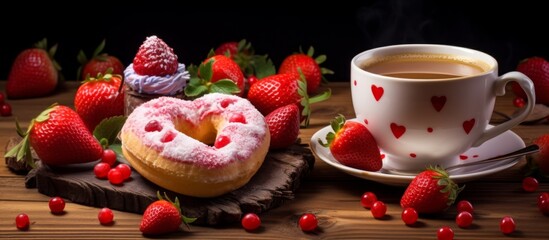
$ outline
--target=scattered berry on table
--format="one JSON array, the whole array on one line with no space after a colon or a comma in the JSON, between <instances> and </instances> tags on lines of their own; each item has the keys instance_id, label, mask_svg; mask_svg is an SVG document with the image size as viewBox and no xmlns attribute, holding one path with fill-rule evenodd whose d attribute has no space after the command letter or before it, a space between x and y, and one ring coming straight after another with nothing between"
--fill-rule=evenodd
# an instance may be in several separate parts
<instances>
[{"instance_id":1,"label":"scattered berry on table","mask_svg":"<svg viewBox=\"0 0 549 240\"><path fill-rule=\"evenodd\" d=\"M474 210L473 206L469 201L465 200L462 200L457 203L457 212L460 213L464 211L468 212L472 214L473 214Z\"/></svg>"},{"instance_id":2,"label":"scattered berry on table","mask_svg":"<svg viewBox=\"0 0 549 240\"><path fill-rule=\"evenodd\" d=\"M456 217L456 224L461 228L466 228L472 225L473 217L471 213L466 211L461 211Z\"/></svg>"},{"instance_id":3,"label":"scattered berry on table","mask_svg":"<svg viewBox=\"0 0 549 240\"><path fill-rule=\"evenodd\" d=\"M30 224L30 220L27 214L23 213L20 213L22 214L17 215L15 220L16 224L16 227L20 230L28 230Z\"/></svg>"},{"instance_id":4,"label":"scattered berry on table","mask_svg":"<svg viewBox=\"0 0 549 240\"><path fill-rule=\"evenodd\" d=\"M0 105L0 115L3 116L11 116L12 114L12 109L10 104L5 102Z\"/></svg>"},{"instance_id":5,"label":"scattered berry on table","mask_svg":"<svg viewBox=\"0 0 549 240\"><path fill-rule=\"evenodd\" d=\"M244 216L241 221L242 226L245 230L249 231L253 231L259 228L261 224L261 221L258 215L254 213L249 213L245 215Z\"/></svg>"},{"instance_id":6,"label":"scattered berry on table","mask_svg":"<svg viewBox=\"0 0 549 240\"><path fill-rule=\"evenodd\" d=\"M101 159L101 163L102 162L109 164L111 166L113 166L116 161L117 157L115 152L111 149L104 149L103 152Z\"/></svg>"},{"instance_id":7,"label":"scattered berry on table","mask_svg":"<svg viewBox=\"0 0 549 240\"><path fill-rule=\"evenodd\" d=\"M544 214L549 214L549 194L548 192L544 192L540 194L538 198L537 205L540 211Z\"/></svg>"},{"instance_id":8,"label":"scattered berry on table","mask_svg":"<svg viewBox=\"0 0 549 240\"><path fill-rule=\"evenodd\" d=\"M54 197L49 200L49 207L51 212L55 214L59 214L63 212L65 207L65 201L60 197Z\"/></svg>"},{"instance_id":9,"label":"scattered berry on table","mask_svg":"<svg viewBox=\"0 0 549 240\"><path fill-rule=\"evenodd\" d=\"M454 238L454 234L453 230L449 227L448 226L444 226L440 228L439 228L437 232L437 239L440 240L451 240Z\"/></svg>"},{"instance_id":10,"label":"scattered berry on table","mask_svg":"<svg viewBox=\"0 0 549 240\"><path fill-rule=\"evenodd\" d=\"M529 192L535 192L539 187L539 183L537 179L533 177L525 177L522 182L522 187L524 191Z\"/></svg>"},{"instance_id":11,"label":"scattered berry on table","mask_svg":"<svg viewBox=\"0 0 549 240\"><path fill-rule=\"evenodd\" d=\"M122 174L119 169L115 168L111 168L108 173L108 179L110 183L114 185L118 185L122 183L123 183L124 179Z\"/></svg>"},{"instance_id":12,"label":"scattered berry on table","mask_svg":"<svg viewBox=\"0 0 549 240\"><path fill-rule=\"evenodd\" d=\"M108 175L108 171L109 172L111 168L109 164L104 162L100 162L94 166L94 173L97 178L102 179L107 179Z\"/></svg>"},{"instance_id":13,"label":"scattered berry on table","mask_svg":"<svg viewBox=\"0 0 549 240\"><path fill-rule=\"evenodd\" d=\"M128 179L131 175L131 167L128 165L123 163L116 165L116 169L118 169L122 175L123 180L124 180Z\"/></svg>"},{"instance_id":14,"label":"scattered berry on table","mask_svg":"<svg viewBox=\"0 0 549 240\"><path fill-rule=\"evenodd\" d=\"M379 219L384 217L386 213L387 209L387 207L385 203L381 201L377 201L375 202L374 202L370 210L374 218Z\"/></svg>"},{"instance_id":15,"label":"scattered berry on table","mask_svg":"<svg viewBox=\"0 0 549 240\"><path fill-rule=\"evenodd\" d=\"M373 203L377 201L377 196L372 192L365 192L362 196L361 201L361 205L365 208L369 209L372 207Z\"/></svg>"},{"instance_id":16,"label":"scattered berry on table","mask_svg":"<svg viewBox=\"0 0 549 240\"><path fill-rule=\"evenodd\" d=\"M515 97L513 101L513 105L516 107L520 108L524 107L526 103L524 99L525 98L519 97Z\"/></svg>"},{"instance_id":17,"label":"scattered berry on table","mask_svg":"<svg viewBox=\"0 0 549 240\"><path fill-rule=\"evenodd\" d=\"M506 234L510 234L515 231L516 225L513 219L514 218L508 217L510 216L506 216L502 218L500 222L500 229L502 233Z\"/></svg>"},{"instance_id":18,"label":"scattered berry on table","mask_svg":"<svg viewBox=\"0 0 549 240\"><path fill-rule=\"evenodd\" d=\"M406 225L412 225L416 223L418 218L418 214L416 210L413 208L407 208L405 209L404 209L401 215L401 218Z\"/></svg>"},{"instance_id":19,"label":"scattered berry on table","mask_svg":"<svg viewBox=\"0 0 549 240\"><path fill-rule=\"evenodd\" d=\"M111 209L107 208L103 208L99 211L98 218L99 222L103 225L108 225L112 223L114 218L114 215Z\"/></svg>"},{"instance_id":20,"label":"scattered berry on table","mask_svg":"<svg viewBox=\"0 0 549 240\"><path fill-rule=\"evenodd\" d=\"M306 213L301 216L299 220L299 227L300 227L302 231L308 232L313 231L317 228L318 222L318 221L315 215L311 213Z\"/></svg>"}]
</instances>

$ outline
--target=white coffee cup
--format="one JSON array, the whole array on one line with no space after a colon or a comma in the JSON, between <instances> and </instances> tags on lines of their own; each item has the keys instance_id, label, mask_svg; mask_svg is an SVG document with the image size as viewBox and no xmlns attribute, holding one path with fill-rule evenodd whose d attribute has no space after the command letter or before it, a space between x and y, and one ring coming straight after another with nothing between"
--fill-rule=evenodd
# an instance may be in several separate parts
<instances>
[{"instance_id":1,"label":"white coffee cup","mask_svg":"<svg viewBox=\"0 0 549 240\"><path fill-rule=\"evenodd\" d=\"M490 55L474 50L455 46L424 44L386 46L369 50L356 55L351 61L351 88L353 105L357 119L365 124L376 140L380 148L386 155L383 167L409 171L419 171L430 165L446 166L459 155L472 147L478 147L484 142L514 127L526 118L533 110L535 98L533 82L521 72L510 72L498 77L498 62ZM505 95L505 87L509 81L515 81L522 87L527 96L527 104L518 115L507 121L491 128L489 123L494 107L496 96Z\"/></svg>"}]
</instances>

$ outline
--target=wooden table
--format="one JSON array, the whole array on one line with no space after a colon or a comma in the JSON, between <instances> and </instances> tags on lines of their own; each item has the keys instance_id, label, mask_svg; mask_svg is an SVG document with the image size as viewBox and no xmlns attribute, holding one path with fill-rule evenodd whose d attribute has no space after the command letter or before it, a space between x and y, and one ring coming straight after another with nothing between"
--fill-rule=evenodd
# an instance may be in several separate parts
<instances>
[{"instance_id":1,"label":"wooden table","mask_svg":"<svg viewBox=\"0 0 549 240\"><path fill-rule=\"evenodd\" d=\"M273 210L261 214L262 226L258 232L248 233L238 224L214 228L210 227L192 226L190 230L168 236L171 237L214 239L220 238L229 239L298 239L322 238L333 239L367 238L374 239L435 239L438 228L445 225L452 227L455 233L455 239L503 239L510 237L529 239L549 239L549 216L542 215L536 205L537 197L541 191L549 192L549 184L546 179L535 194L522 192L521 181L523 177L524 161L509 169L467 184L459 199L467 199L474 204L475 209L473 227L466 229L458 228L454 221L456 214L455 205L439 217L421 217L415 226L407 226L400 220L401 210L399 203L404 187L395 187L353 177L334 168L317 159L314 170L301 185L294 199ZM115 224L111 226L101 226L97 219L98 209L68 202L65 215L59 216L52 215L49 211L48 204L49 197L38 193L36 189L26 189L24 185L24 176L14 174L0 160L0 238L8 238L59 239L63 238L78 239L142 238L139 228L141 215L130 213L115 211ZM0 117L0 154L4 155L4 148L9 138L16 135L14 121L16 117L23 126L28 126L29 121L53 102L72 106L77 84L69 81L65 89L50 97L24 100L8 100L13 108L13 117ZM312 112L311 127L301 130L301 140L308 142L312 134L329 123L332 118L340 113L350 118L354 117L348 83L334 83L329 85L333 92L333 96L329 101L313 105ZM374 219L369 211L360 206L360 197L366 191L372 191L388 205L387 216L380 220ZM513 129L527 144L542 133L549 133L549 124L518 126ZM315 213L319 219L319 229L313 233L304 233L296 225L299 215L306 212ZM506 215L513 216L517 226L516 232L507 237L499 231L499 220ZM32 224L29 231L19 231L15 226L15 216L22 212L27 213L30 217ZM508 93L505 97L498 99L496 109L508 114L513 112L512 95ZM0 90L4 92L6 82L0 82Z\"/></svg>"}]
</instances>

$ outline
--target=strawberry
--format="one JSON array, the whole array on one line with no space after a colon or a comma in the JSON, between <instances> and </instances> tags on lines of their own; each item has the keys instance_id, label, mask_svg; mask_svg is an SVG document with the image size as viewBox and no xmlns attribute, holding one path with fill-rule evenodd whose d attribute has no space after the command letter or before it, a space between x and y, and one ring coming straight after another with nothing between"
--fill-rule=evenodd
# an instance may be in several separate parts
<instances>
[{"instance_id":1,"label":"strawberry","mask_svg":"<svg viewBox=\"0 0 549 240\"><path fill-rule=\"evenodd\" d=\"M46 52L47 44L47 40L45 39L35 44L35 48L27 49L21 52L16 58L9 73L8 80L6 87L6 93L8 97L13 99L39 97L47 95L53 92L58 82L58 72L62 68L52 59L57 49L57 45L55 45Z\"/></svg>"},{"instance_id":2,"label":"strawberry","mask_svg":"<svg viewBox=\"0 0 549 240\"><path fill-rule=\"evenodd\" d=\"M163 40L154 35L147 38L140 47L136 55L133 60L133 68L136 73L141 75L158 76L162 76L174 74L177 70L178 66L178 57L174 54L173 49L168 46Z\"/></svg>"},{"instance_id":3,"label":"strawberry","mask_svg":"<svg viewBox=\"0 0 549 240\"><path fill-rule=\"evenodd\" d=\"M98 73L96 78L89 78L82 83L75 94L74 104L76 111L80 116L89 130L93 132L95 128L103 119L114 116L124 115L124 92L119 90L122 83L122 77L119 75L111 74L112 69L110 67L106 72L106 74Z\"/></svg>"},{"instance_id":4,"label":"strawberry","mask_svg":"<svg viewBox=\"0 0 549 240\"><path fill-rule=\"evenodd\" d=\"M448 173L443 169L437 166L438 167L430 167L417 175L408 186L403 195L400 202L403 209L410 208L414 208L419 213L431 214L434 213L439 213L445 210L454 203L458 195L464 188L459 186L450 179Z\"/></svg>"},{"instance_id":5,"label":"strawberry","mask_svg":"<svg viewBox=\"0 0 549 240\"><path fill-rule=\"evenodd\" d=\"M378 146L374 138L366 127L360 123L352 121L346 121L344 115L340 115L331 121L331 126L334 131L327 134L326 139L327 143L323 143L319 138L318 142L323 146L329 148L334 158L344 165L355 168L368 171L377 171L381 169L382 165L382 160Z\"/></svg>"},{"instance_id":6,"label":"strawberry","mask_svg":"<svg viewBox=\"0 0 549 240\"><path fill-rule=\"evenodd\" d=\"M215 50L215 55L224 55L234 60L238 65L241 69L245 76L249 76L253 75L261 78L275 74L276 72L274 65L267 55L256 55L254 50L250 42L248 42L243 38L240 42L226 42L219 45Z\"/></svg>"},{"instance_id":7,"label":"strawberry","mask_svg":"<svg viewBox=\"0 0 549 240\"><path fill-rule=\"evenodd\" d=\"M270 149L279 149L288 147L295 143L298 137L300 128L300 117L299 108L294 104L290 104L279 108L268 114L265 118L268 125L271 137L270 145Z\"/></svg>"},{"instance_id":8,"label":"strawberry","mask_svg":"<svg viewBox=\"0 0 549 240\"><path fill-rule=\"evenodd\" d=\"M202 62L198 68L198 73L191 73L192 77L188 85L185 89L185 93L187 96L192 98L201 96L207 93L218 92L230 94L237 94L242 97L244 90L244 77L238 65L231 59L223 55L215 55Z\"/></svg>"},{"instance_id":9,"label":"strawberry","mask_svg":"<svg viewBox=\"0 0 549 240\"><path fill-rule=\"evenodd\" d=\"M291 104L297 104L301 110L301 115L305 117L305 126L308 126L310 114L310 104L326 100L330 97L331 93L330 91L325 92L314 97L309 98L306 92L307 87L306 82L304 79L291 74L277 74L265 78L250 86L248 93L248 100L264 115L266 115L278 108L284 106Z\"/></svg>"},{"instance_id":10,"label":"strawberry","mask_svg":"<svg viewBox=\"0 0 549 240\"><path fill-rule=\"evenodd\" d=\"M181 211L179 201L177 197L173 203L164 193L164 195L167 200L164 200L158 191L157 193L158 200L152 203L147 207L143 215L140 225L140 230L143 234L148 235L157 235L175 232L179 230L182 222L186 224L194 222L197 219L193 218L188 218L181 215Z\"/></svg>"},{"instance_id":11,"label":"strawberry","mask_svg":"<svg viewBox=\"0 0 549 240\"><path fill-rule=\"evenodd\" d=\"M540 136L533 141L533 143L539 146L540 150L539 152L534 154L530 157L533 161L535 163L536 169L540 171L540 173L544 175L549 176L549 134L545 134Z\"/></svg>"},{"instance_id":12,"label":"strawberry","mask_svg":"<svg viewBox=\"0 0 549 240\"><path fill-rule=\"evenodd\" d=\"M214 51L216 55L224 55L231 58L239 52L238 49L238 42L234 41L232 42L226 42L219 45Z\"/></svg>"},{"instance_id":13,"label":"strawberry","mask_svg":"<svg viewBox=\"0 0 549 240\"><path fill-rule=\"evenodd\" d=\"M106 74L107 69L112 68L112 74L123 75L124 66L118 58L114 56L109 55L106 53L101 53L105 46L105 40L103 40L93 53L92 58L88 60L87 56L85 54L82 50L78 53L77 58L81 65L78 70L77 75L77 79L86 80L90 76L97 76L99 73Z\"/></svg>"},{"instance_id":14,"label":"strawberry","mask_svg":"<svg viewBox=\"0 0 549 240\"><path fill-rule=\"evenodd\" d=\"M530 78L534 84L535 90L536 99L536 103L540 103L542 104L549 105L549 94L547 94L549 91L549 62L544 59L540 57L532 57L524 60L519 63L517 67L517 71L521 72ZM526 99L526 95L517 83L513 83L512 88L515 94L519 97Z\"/></svg>"},{"instance_id":15,"label":"strawberry","mask_svg":"<svg viewBox=\"0 0 549 240\"><path fill-rule=\"evenodd\" d=\"M16 124L18 134L23 137L22 141L12 149L6 153L5 157L16 157L18 161L24 158L31 167L33 163L30 151L30 145L34 150L43 163L50 165L62 165L95 161L100 159L103 152L102 148L100 144L86 127L79 115L73 110L68 107L54 104L45 110L32 120L28 129L25 134L20 128L18 123Z\"/></svg>"},{"instance_id":16,"label":"strawberry","mask_svg":"<svg viewBox=\"0 0 549 240\"><path fill-rule=\"evenodd\" d=\"M321 55L313 59L314 52L314 48L310 47L307 54L302 53L297 53L286 57L283 61L279 69L278 73L281 74L287 73L288 74L293 74L297 76L299 75L298 70L300 68L307 81L307 92L310 94L316 93L320 84L321 80L325 80L323 76L325 74L333 74L333 71L325 68L322 68L318 65L322 63L326 60L326 55Z\"/></svg>"}]
</instances>

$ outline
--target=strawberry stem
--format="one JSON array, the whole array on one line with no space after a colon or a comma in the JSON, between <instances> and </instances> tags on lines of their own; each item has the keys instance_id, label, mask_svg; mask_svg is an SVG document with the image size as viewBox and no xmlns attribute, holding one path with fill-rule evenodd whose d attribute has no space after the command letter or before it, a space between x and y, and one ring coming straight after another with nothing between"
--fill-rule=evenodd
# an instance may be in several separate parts
<instances>
[{"instance_id":1,"label":"strawberry stem","mask_svg":"<svg viewBox=\"0 0 549 240\"><path fill-rule=\"evenodd\" d=\"M335 132L329 132L326 136L326 143L323 143L319 138L318 141L322 146L326 147L330 147L331 144L335 138L337 134L344 126L346 121L345 117L341 114L340 114L337 116L332 120L330 125L332 129Z\"/></svg>"}]
</instances>

